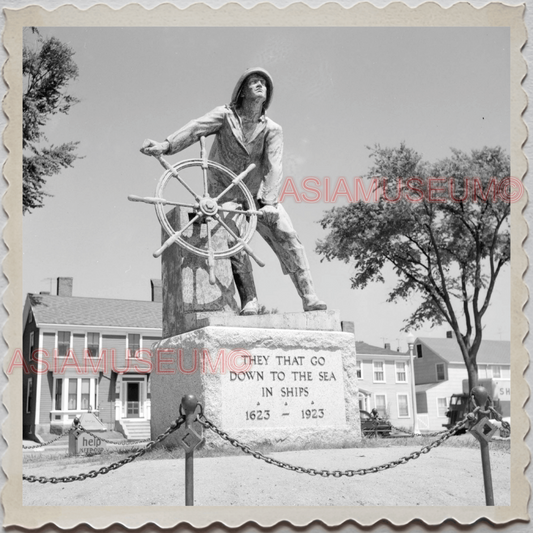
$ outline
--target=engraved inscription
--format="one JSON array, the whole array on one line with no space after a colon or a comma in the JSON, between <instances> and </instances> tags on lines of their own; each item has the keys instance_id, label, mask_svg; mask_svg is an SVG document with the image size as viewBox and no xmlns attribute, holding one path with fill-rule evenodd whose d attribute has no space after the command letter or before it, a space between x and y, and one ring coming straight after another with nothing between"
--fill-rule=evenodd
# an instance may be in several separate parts
<instances>
[{"instance_id":1,"label":"engraved inscription","mask_svg":"<svg viewBox=\"0 0 533 533\"><path fill-rule=\"evenodd\" d=\"M249 352L247 370L242 372L230 372L222 376L222 395L224 406L223 422L226 428L257 428L293 426L297 427L344 426L346 422L345 414L342 360L340 354L297 351L289 355L274 351L263 350L259 353Z\"/></svg>"}]
</instances>

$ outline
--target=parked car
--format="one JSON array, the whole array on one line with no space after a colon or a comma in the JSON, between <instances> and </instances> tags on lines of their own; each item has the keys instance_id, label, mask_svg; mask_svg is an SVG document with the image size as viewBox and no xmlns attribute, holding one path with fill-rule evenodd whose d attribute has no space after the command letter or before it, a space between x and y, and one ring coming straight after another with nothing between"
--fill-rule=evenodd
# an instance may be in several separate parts
<instances>
[{"instance_id":1,"label":"parked car","mask_svg":"<svg viewBox=\"0 0 533 533\"><path fill-rule=\"evenodd\" d=\"M386 420L380 417L375 413L372 414L360 409L361 429L363 436L374 436L389 437L392 430L392 425Z\"/></svg>"}]
</instances>

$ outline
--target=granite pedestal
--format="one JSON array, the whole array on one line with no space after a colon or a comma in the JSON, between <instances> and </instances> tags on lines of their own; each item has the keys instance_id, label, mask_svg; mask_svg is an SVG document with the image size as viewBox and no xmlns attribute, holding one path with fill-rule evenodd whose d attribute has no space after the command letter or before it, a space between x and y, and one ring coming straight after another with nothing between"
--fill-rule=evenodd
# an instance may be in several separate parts
<instances>
[{"instance_id":1,"label":"granite pedestal","mask_svg":"<svg viewBox=\"0 0 533 533\"><path fill-rule=\"evenodd\" d=\"M223 431L251 446L266 445L271 449L297 449L351 446L360 439L360 427L354 334L342 331L337 311L318 311L246 317L190 313L184 323L190 330L163 340L153 347L154 371L152 375L152 437L162 433L177 416L180 400L184 394L195 394L203 407L205 416ZM205 450L233 448L211 431L205 431ZM179 445L180 432L166 438L165 445Z\"/></svg>"}]
</instances>

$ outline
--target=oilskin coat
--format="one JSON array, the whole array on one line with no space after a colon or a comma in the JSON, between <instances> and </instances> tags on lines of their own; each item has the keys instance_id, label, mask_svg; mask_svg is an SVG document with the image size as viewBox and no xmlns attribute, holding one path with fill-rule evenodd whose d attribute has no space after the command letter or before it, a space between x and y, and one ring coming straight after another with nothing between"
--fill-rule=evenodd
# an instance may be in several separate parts
<instances>
[{"instance_id":1,"label":"oilskin coat","mask_svg":"<svg viewBox=\"0 0 533 533\"><path fill-rule=\"evenodd\" d=\"M248 142L245 141L241 121L233 105L219 106L199 119L191 121L166 139L169 143L168 154L174 154L199 141L200 137L216 134L209 156L210 160L217 162L230 169L238 175L253 163L257 167L245 178L244 182L255 198L265 204L273 205L277 203L282 177L283 136L281 127L273 121L263 115L258 122ZM210 171L210 196L215 196L224 189L229 182L229 178L214 171ZM235 186L229 196L225 196L224 200L244 199Z\"/></svg>"},{"instance_id":2,"label":"oilskin coat","mask_svg":"<svg viewBox=\"0 0 533 533\"><path fill-rule=\"evenodd\" d=\"M253 163L257 166L245 177L244 182L256 200L256 209L265 205L272 205L280 216L275 224L267 224L259 217L256 229L271 247L280 261L283 273L287 274L309 269L308 263L304 248L299 239L288 214L278 200L282 177L283 136L281 127L263 114L246 143L240 118L236 112L235 103L218 107L200 118L191 121L166 139L170 145L165 154L172 155L188 147L199 140L201 136L216 135L208 158L227 167L238 175ZM228 176L211 169L208 176L210 197L217 196L230 183ZM244 199L239 187L234 187L222 199L225 205L233 208L242 206ZM231 259L237 268L248 270L252 266L245 266L249 261L244 251ZM244 219L241 214L232 217L232 225L240 234Z\"/></svg>"}]
</instances>

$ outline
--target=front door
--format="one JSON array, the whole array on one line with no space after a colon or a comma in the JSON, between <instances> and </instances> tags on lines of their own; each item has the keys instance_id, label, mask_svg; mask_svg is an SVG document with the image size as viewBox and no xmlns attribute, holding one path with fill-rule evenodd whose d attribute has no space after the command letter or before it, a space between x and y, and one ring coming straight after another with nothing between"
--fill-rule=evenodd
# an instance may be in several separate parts
<instances>
[{"instance_id":1,"label":"front door","mask_svg":"<svg viewBox=\"0 0 533 533\"><path fill-rule=\"evenodd\" d=\"M140 413L140 382L126 382L127 408L127 412L126 414L127 418L138 418Z\"/></svg>"}]
</instances>

